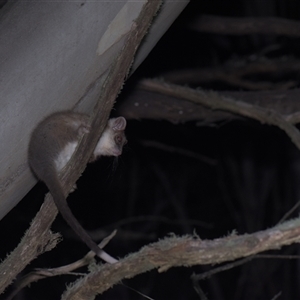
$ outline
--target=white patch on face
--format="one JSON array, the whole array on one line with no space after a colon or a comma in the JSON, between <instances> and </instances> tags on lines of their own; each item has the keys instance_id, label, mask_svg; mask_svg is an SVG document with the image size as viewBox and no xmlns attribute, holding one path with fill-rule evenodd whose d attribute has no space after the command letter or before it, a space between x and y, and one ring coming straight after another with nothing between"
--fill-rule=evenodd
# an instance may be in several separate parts
<instances>
[{"instance_id":1,"label":"white patch on face","mask_svg":"<svg viewBox=\"0 0 300 300\"><path fill-rule=\"evenodd\" d=\"M72 156L77 146L78 142L77 141L73 141L75 142L68 143L59 155L55 160L55 163L56 169L58 172L62 170L66 165Z\"/></svg>"},{"instance_id":2,"label":"white patch on face","mask_svg":"<svg viewBox=\"0 0 300 300\"><path fill-rule=\"evenodd\" d=\"M95 157L104 156L116 156L121 155L115 151L118 149L116 149L114 139L113 140L114 132L111 131L113 130L106 129L103 133L98 142L93 153Z\"/></svg>"}]
</instances>

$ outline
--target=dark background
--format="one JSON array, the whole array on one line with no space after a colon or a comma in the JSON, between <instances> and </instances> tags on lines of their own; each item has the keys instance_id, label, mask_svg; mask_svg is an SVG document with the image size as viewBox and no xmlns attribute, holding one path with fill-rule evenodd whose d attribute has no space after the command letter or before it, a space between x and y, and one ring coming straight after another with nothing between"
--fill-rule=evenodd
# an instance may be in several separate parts
<instances>
[{"instance_id":1,"label":"dark background","mask_svg":"<svg viewBox=\"0 0 300 300\"><path fill-rule=\"evenodd\" d=\"M77 184L78 189L70 195L68 201L72 210L81 223L98 241L117 227L118 233L105 250L115 257L122 257L171 233L178 235L197 233L202 239L212 239L225 236L236 230L239 234L255 232L275 225L299 199L300 154L282 130L247 119L238 121L222 122L201 126L201 122L189 122L182 124L172 124L166 121L129 120L126 132L128 142L121 157L117 161L112 158L102 158L96 163L89 165ZM296 0L210 1L195 0L190 3L133 76L128 80L118 102L124 101L122 95L131 92L137 80L143 78L160 77L165 72L195 67L204 68L217 68L229 61L241 59L246 62L258 56L271 45L277 45L274 51L264 52L268 59L287 57L299 58L299 39L282 36L253 34L237 36L202 33L190 28L191 22L204 14L234 17L279 17L298 20L300 13L300 2ZM209 299L299 299L299 260L267 259L256 259L239 267L217 274L199 284ZM217 266L199 266L187 268L173 268L161 274L155 270L123 282L154 299L200 299L194 289L190 276L194 273L204 272ZM0 235L5 242L0 246L0 258L4 258L17 244L41 205L46 189L40 182L0 223ZM64 239L53 251L44 254L27 267L23 274L37 267L55 267L72 262L82 257L88 250L59 215L51 230L61 232ZM66 283L74 281L76 276L62 276L55 278L42 280L25 289L14 299L59 299ZM96 299L144 299L140 295L119 284ZM223 82L198 82L203 89L224 90L243 90L237 86L230 86ZM294 245L269 253L276 254L298 254L299 246ZM154 147L145 146L145 141L155 141L173 148L173 152ZM285 80L300 78L298 72L285 75ZM274 80L268 73L263 79ZM299 215L297 210L290 218ZM208 163L201 155L210 159ZM263 78L257 75L257 82ZM191 156L189 150L196 155ZM176 149L182 150L179 154Z\"/></svg>"}]
</instances>

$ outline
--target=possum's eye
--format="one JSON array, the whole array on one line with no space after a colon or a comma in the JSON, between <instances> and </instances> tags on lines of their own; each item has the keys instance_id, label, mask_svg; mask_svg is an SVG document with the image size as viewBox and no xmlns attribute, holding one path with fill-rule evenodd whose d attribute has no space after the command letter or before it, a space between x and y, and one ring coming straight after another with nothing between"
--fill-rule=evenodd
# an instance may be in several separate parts
<instances>
[{"instance_id":1,"label":"possum's eye","mask_svg":"<svg viewBox=\"0 0 300 300\"><path fill-rule=\"evenodd\" d=\"M116 134L114 138L114 142L115 140L116 145L121 146L121 147L127 143L127 139L125 137L123 133L119 134Z\"/></svg>"},{"instance_id":2,"label":"possum's eye","mask_svg":"<svg viewBox=\"0 0 300 300\"><path fill-rule=\"evenodd\" d=\"M117 145L120 145L122 143L122 139L123 140L121 135L120 134L116 134L118 135L115 135L115 141Z\"/></svg>"}]
</instances>

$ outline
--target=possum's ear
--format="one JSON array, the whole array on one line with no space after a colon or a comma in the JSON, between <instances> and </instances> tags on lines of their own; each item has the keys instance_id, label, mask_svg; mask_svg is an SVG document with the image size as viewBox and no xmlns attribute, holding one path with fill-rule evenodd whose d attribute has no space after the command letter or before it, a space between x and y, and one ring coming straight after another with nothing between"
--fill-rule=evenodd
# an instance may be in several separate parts
<instances>
[{"instance_id":1,"label":"possum's ear","mask_svg":"<svg viewBox=\"0 0 300 300\"><path fill-rule=\"evenodd\" d=\"M116 131L123 131L126 127L126 119L123 117L119 117L117 118L111 119L112 121L112 125L111 125L113 130Z\"/></svg>"}]
</instances>

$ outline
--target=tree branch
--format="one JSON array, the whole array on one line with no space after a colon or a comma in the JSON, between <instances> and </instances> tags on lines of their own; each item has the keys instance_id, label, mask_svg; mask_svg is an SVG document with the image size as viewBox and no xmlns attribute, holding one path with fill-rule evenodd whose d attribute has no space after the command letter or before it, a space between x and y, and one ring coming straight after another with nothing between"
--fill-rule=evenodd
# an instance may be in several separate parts
<instances>
[{"instance_id":1,"label":"tree branch","mask_svg":"<svg viewBox=\"0 0 300 300\"><path fill-rule=\"evenodd\" d=\"M89 264L90 264L96 254L92 251L89 251L84 257L74 262L67 265L62 266L55 268L41 269L37 269L27 274L23 277L17 282L16 287L6 299L7 300L12 300L14 297L20 290L34 282L50 277L69 274L78 275L78 274L73 273L76 269L80 268ZM110 235L103 239L99 245L100 248L104 248L115 235L116 231L115 229Z\"/></svg>"},{"instance_id":2,"label":"tree branch","mask_svg":"<svg viewBox=\"0 0 300 300\"><path fill-rule=\"evenodd\" d=\"M292 79L272 82L274 78L284 78L292 73L298 73L300 69L300 62L297 58L281 59L268 59L265 57L258 57L257 60L253 62L242 59L228 61L225 65L216 67L206 68L195 68L174 70L165 72L160 75L165 81L178 84L200 85L204 83L217 81L218 82L222 82L234 87L241 89L254 90L285 90L290 89L298 85L298 80L294 78ZM269 74L269 81L258 81L247 79L246 76L253 75L261 75L263 74Z\"/></svg>"},{"instance_id":3,"label":"tree branch","mask_svg":"<svg viewBox=\"0 0 300 300\"><path fill-rule=\"evenodd\" d=\"M272 109L268 109L226 97L222 96L215 92L206 92L201 90L197 90L173 84L169 84L158 80L144 80L140 82L140 86L146 90L158 92L164 95L180 98L202 105L213 110L220 110L225 111L259 121L263 124L267 123L267 124L276 126L285 131L295 145L300 151L300 134L297 128L285 120L285 118Z\"/></svg>"},{"instance_id":4,"label":"tree branch","mask_svg":"<svg viewBox=\"0 0 300 300\"><path fill-rule=\"evenodd\" d=\"M93 150L107 123L107 121L115 100L129 71L135 53L143 37L146 33L150 25L151 20L156 13L161 4L161 1L148 1L144 6L138 18L133 24L123 48L110 69L108 77L103 85L100 97L95 107L91 122L92 126L91 132L83 137L75 153L61 175L61 179L65 192L69 191L84 170ZM56 207L49 193L48 193L40 210L32 222L30 227L25 234L17 248L5 259L0 266L0 293L9 285L16 276L19 273L34 259L43 252L51 250L54 246L54 241L57 241L57 235L52 236L49 229L57 213ZM51 248L49 244L51 241Z\"/></svg>"},{"instance_id":5,"label":"tree branch","mask_svg":"<svg viewBox=\"0 0 300 300\"><path fill-rule=\"evenodd\" d=\"M261 231L251 234L239 235L241 236L233 235L223 238L212 240L202 240L196 236L170 237L155 243L143 247L140 251L130 255L113 265L104 265L87 276L77 281L62 297L63 300L71 300L88 299L107 290L113 284L119 283L122 279L135 277L134 276L156 268L160 272L166 271L172 267L214 264L249 256L268 250L277 249L285 245L289 245L300 241L300 218L286 222L267 230ZM89 286L89 291L83 286L83 282Z\"/></svg>"},{"instance_id":6,"label":"tree branch","mask_svg":"<svg viewBox=\"0 0 300 300\"><path fill-rule=\"evenodd\" d=\"M300 37L300 22L285 19L281 18L270 17L260 18L235 18L223 17L207 15L203 15L202 17L191 23L190 27L195 30L212 33L237 35L252 34L256 33L261 34L273 34L291 36L296 37Z\"/></svg>"},{"instance_id":7,"label":"tree branch","mask_svg":"<svg viewBox=\"0 0 300 300\"><path fill-rule=\"evenodd\" d=\"M179 98L175 95L166 94L157 90L149 90L137 85L135 89L126 96L118 107L118 112L128 119L144 119L167 120L173 123L192 121L200 121L204 125L219 122L226 120L241 119L239 115L224 111L218 110L213 110L182 98ZM264 109L271 109L282 115L285 120L291 124L296 124L300 122L300 103L298 100L300 96L300 90L298 89L283 91L232 91L222 91L218 92L218 96L234 99L237 101L242 101L255 106L259 106Z\"/></svg>"}]
</instances>

